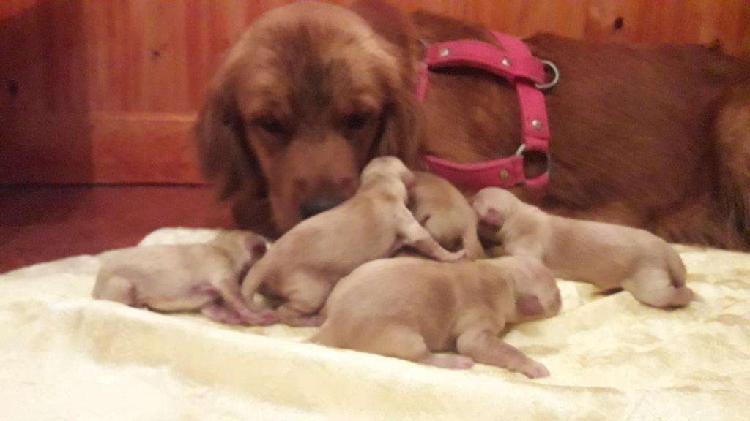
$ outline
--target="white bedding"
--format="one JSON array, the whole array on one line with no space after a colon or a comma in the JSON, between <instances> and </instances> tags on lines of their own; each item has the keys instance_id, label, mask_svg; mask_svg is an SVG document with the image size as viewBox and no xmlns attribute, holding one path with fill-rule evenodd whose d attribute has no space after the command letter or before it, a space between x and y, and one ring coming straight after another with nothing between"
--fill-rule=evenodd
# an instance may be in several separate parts
<instances>
[{"instance_id":1,"label":"white bedding","mask_svg":"<svg viewBox=\"0 0 750 421\"><path fill-rule=\"evenodd\" d=\"M750 261L748 254L677 246L689 270L689 284L699 297L687 310L665 311L643 307L625 292L601 297L588 285L562 281L564 311L553 319L521 325L511 330L505 339L548 367L551 377L533 381L497 368L480 365L469 371L450 371L374 355L326 348L302 342L314 332L314 328L235 328L217 324L195 315L164 315L112 303L92 300L89 296L99 264L97 256L81 256L35 266L0 275L0 420L30 420L383 419L496 419L717 420L750 419ZM212 230L163 229L149 235L141 244L205 241L213 236Z\"/></svg>"}]
</instances>

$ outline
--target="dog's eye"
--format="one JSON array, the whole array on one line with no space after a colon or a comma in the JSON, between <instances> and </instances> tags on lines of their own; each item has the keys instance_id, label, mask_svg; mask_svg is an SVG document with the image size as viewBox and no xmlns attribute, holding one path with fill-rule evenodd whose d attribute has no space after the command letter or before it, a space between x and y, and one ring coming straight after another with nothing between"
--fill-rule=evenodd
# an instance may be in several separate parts
<instances>
[{"instance_id":1,"label":"dog's eye","mask_svg":"<svg viewBox=\"0 0 750 421\"><path fill-rule=\"evenodd\" d=\"M270 118L261 118L254 121L254 124L261 128L263 130L271 134L275 135L279 135L285 133L285 128L282 123L278 120L274 118Z\"/></svg>"},{"instance_id":2,"label":"dog's eye","mask_svg":"<svg viewBox=\"0 0 750 421\"><path fill-rule=\"evenodd\" d=\"M354 131L363 129L369 121L370 115L366 113L354 113L347 115L344 119L344 126L349 130L354 130Z\"/></svg>"}]
</instances>

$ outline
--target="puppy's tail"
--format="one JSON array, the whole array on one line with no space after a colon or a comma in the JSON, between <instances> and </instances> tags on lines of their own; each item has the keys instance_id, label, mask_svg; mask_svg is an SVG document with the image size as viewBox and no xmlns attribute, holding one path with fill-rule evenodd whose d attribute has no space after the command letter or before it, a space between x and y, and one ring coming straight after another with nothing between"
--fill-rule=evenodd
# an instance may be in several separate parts
<instances>
[{"instance_id":1,"label":"puppy's tail","mask_svg":"<svg viewBox=\"0 0 750 421\"><path fill-rule=\"evenodd\" d=\"M685 287L686 283L687 273L685 266L678 253L669 246L666 255L666 261L672 286L676 288L680 288Z\"/></svg>"},{"instance_id":2,"label":"puppy's tail","mask_svg":"<svg viewBox=\"0 0 750 421\"><path fill-rule=\"evenodd\" d=\"M463 239L463 246L466 251L466 255L469 259L473 260L477 259L486 258L487 256L479 238L478 233L478 227L474 224L470 224L470 226L464 234Z\"/></svg>"},{"instance_id":3,"label":"puppy's tail","mask_svg":"<svg viewBox=\"0 0 750 421\"><path fill-rule=\"evenodd\" d=\"M241 283L240 293L246 304L252 309L256 309L255 307L253 298L260 287L266 275L266 271L262 265L263 260L261 260L250 268Z\"/></svg>"}]
</instances>

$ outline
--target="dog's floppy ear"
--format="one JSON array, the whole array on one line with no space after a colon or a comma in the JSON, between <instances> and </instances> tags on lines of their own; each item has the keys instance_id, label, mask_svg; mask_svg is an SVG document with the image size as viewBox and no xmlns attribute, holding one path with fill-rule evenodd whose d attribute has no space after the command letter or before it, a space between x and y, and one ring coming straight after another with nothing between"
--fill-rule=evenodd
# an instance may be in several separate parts
<instances>
[{"instance_id":1,"label":"dog's floppy ear","mask_svg":"<svg viewBox=\"0 0 750 421\"><path fill-rule=\"evenodd\" d=\"M257 160L245 137L244 123L239 113L236 102L232 94L233 86L227 78L221 75L213 83L203 107L199 114L195 130L199 158L203 175L217 186L219 199L224 200L241 190L249 190L255 195L262 195L263 181Z\"/></svg>"},{"instance_id":2,"label":"dog's floppy ear","mask_svg":"<svg viewBox=\"0 0 750 421\"><path fill-rule=\"evenodd\" d=\"M415 82L416 74L414 66L414 59L416 52L414 48L415 31L408 18L400 10L381 0L359 0L351 4L350 8L367 22L380 37L385 44L385 49L393 54L398 64L398 69L384 77L389 99L385 111L385 119L376 155L398 155L410 168L416 163L419 138L419 106L415 98Z\"/></svg>"},{"instance_id":3,"label":"dog's floppy ear","mask_svg":"<svg viewBox=\"0 0 750 421\"><path fill-rule=\"evenodd\" d=\"M386 41L403 50L404 53L412 55L411 44L413 37L414 29L409 20L400 10L385 1L379 0L356 0L348 7L366 21L376 33L380 34Z\"/></svg>"},{"instance_id":4,"label":"dog's floppy ear","mask_svg":"<svg viewBox=\"0 0 750 421\"><path fill-rule=\"evenodd\" d=\"M414 168L417 158L419 138L419 120L418 116L419 108L410 89L411 84L400 83L401 86L389 86L389 101L386 106L382 131L378 147L377 154L382 156L387 155L396 156L403 160L407 166Z\"/></svg>"}]
</instances>

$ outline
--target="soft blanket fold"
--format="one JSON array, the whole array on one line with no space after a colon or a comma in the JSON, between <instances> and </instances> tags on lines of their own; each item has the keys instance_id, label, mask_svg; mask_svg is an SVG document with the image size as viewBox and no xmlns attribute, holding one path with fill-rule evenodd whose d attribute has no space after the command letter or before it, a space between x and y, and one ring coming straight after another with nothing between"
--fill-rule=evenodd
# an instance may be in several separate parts
<instances>
[{"instance_id":1,"label":"soft blanket fold","mask_svg":"<svg viewBox=\"0 0 750 421\"><path fill-rule=\"evenodd\" d=\"M196 315L164 315L88 298L99 263L97 256L77 257L31 267L0 276L0 420L43 420L344 419L600 419L615 420L636 419L715 420L746 419L750 385L750 254L677 246L688 268L690 285L699 297L687 310L665 311L640 306L628 293L599 296L589 285L560 281L564 304L562 314L553 319L516 326L505 339L548 367L552 376L534 381L493 367L479 366L464 372L439 369L375 355L331 349L304 342L315 330L274 326L266 328L234 328L213 323ZM163 229L149 235L141 244L206 241L214 232L206 230Z\"/></svg>"}]
</instances>

